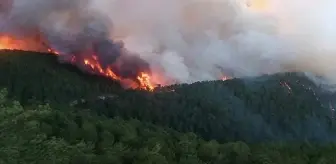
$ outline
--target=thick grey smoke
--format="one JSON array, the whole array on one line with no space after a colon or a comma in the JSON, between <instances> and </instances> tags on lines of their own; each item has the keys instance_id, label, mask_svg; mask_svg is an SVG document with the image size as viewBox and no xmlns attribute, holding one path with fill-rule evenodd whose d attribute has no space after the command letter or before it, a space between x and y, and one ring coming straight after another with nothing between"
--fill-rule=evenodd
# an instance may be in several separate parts
<instances>
[{"instance_id":1,"label":"thick grey smoke","mask_svg":"<svg viewBox=\"0 0 336 164\"><path fill-rule=\"evenodd\" d=\"M48 36L48 40L53 47L66 53L70 53L74 48L83 49L87 43L98 37L111 39L115 42L122 41L128 53L139 57L148 63L154 75L152 81L166 84L218 79L224 74L235 77L259 75L290 71L299 71L312 73L324 77L330 84L336 84L336 77L334 73L336 69L336 45L336 1L332 0L227 0L90 0L14 0L14 5L6 21L20 30L28 30L38 27ZM115 60L114 55L107 55L104 60ZM106 51L103 46L99 49ZM119 51L120 47L114 50Z\"/></svg>"},{"instance_id":2,"label":"thick grey smoke","mask_svg":"<svg viewBox=\"0 0 336 164\"><path fill-rule=\"evenodd\" d=\"M1 32L13 34L17 36L23 37L31 35L38 34L41 41L45 45L45 50L50 49L56 50L59 54L61 61L70 62L82 67L85 61L90 61L90 63L98 62L104 71L107 67L114 72L114 74L123 79L131 79L136 81L141 71L150 72L148 63L133 53L126 50L122 41L112 40L111 35L112 21L105 15L99 13L97 9L94 10L90 8L90 4L86 1L81 0L67 1L49 1L35 0L31 1L21 0L15 0L11 10L5 12L4 17L2 21ZM82 69L91 69L87 66ZM101 70L97 69L93 72L98 72Z\"/></svg>"}]
</instances>

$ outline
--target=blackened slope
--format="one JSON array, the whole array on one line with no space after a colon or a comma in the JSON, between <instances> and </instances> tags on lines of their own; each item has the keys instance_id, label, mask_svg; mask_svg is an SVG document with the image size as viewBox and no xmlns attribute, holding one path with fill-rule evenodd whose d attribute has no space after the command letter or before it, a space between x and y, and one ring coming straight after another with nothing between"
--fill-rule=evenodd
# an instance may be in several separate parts
<instances>
[{"instance_id":1,"label":"blackened slope","mask_svg":"<svg viewBox=\"0 0 336 164\"><path fill-rule=\"evenodd\" d=\"M225 81L200 82L189 85L179 85L163 88L164 91L157 90L155 93L145 93L137 91L124 92L116 97L103 101L93 101L83 106L98 109L99 113L111 116L121 116L124 118L136 118L176 129L183 132L192 131L207 139L216 139L222 142L236 140L242 140L250 142L270 141L279 140L302 141L307 140L311 141L326 142L332 140L336 140L335 127L335 123L328 105L332 96L324 93L308 79L298 74L293 73L291 74L280 74L252 79L236 79Z\"/></svg>"},{"instance_id":2,"label":"blackened slope","mask_svg":"<svg viewBox=\"0 0 336 164\"><path fill-rule=\"evenodd\" d=\"M51 54L46 54L33 52L15 51L0 51L0 73L2 77L0 80L0 87L8 88L10 95L18 98L23 104L27 103L29 99L34 99L38 101L63 104L61 103L68 103L72 100L107 92L109 93L122 91L120 85L116 82L112 80L90 75L81 71L72 65L64 64L60 64L57 59L57 57Z\"/></svg>"}]
</instances>

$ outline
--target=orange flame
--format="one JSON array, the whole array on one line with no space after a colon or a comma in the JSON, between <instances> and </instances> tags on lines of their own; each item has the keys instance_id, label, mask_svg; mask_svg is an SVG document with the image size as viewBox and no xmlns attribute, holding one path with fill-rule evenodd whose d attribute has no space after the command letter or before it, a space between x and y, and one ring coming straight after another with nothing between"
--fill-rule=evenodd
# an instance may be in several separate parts
<instances>
[{"instance_id":1,"label":"orange flame","mask_svg":"<svg viewBox=\"0 0 336 164\"><path fill-rule=\"evenodd\" d=\"M120 81L125 80L127 79L123 79L115 74L110 67L108 67L104 69L102 67L98 61L98 56L94 55L92 55L92 58L86 58L82 61L84 65L88 66L93 72L99 72L100 74L112 79ZM129 87L136 88L151 91L153 91L155 88L156 87L152 84L150 75L149 74L145 72L141 72L139 76L137 78L139 84L134 86L131 86ZM51 50L48 50L51 52L57 55L59 55L59 53Z\"/></svg>"},{"instance_id":2,"label":"orange flame","mask_svg":"<svg viewBox=\"0 0 336 164\"><path fill-rule=\"evenodd\" d=\"M40 43L36 37L37 36L28 36L23 39L22 38L18 38L8 35L0 35L0 49L13 50L25 50L45 52L46 48Z\"/></svg>"},{"instance_id":3,"label":"orange flame","mask_svg":"<svg viewBox=\"0 0 336 164\"><path fill-rule=\"evenodd\" d=\"M21 49L16 45L18 45L16 40L15 40L8 36L1 36L0 39L0 49L7 49L11 50L16 49Z\"/></svg>"},{"instance_id":4,"label":"orange flame","mask_svg":"<svg viewBox=\"0 0 336 164\"><path fill-rule=\"evenodd\" d=\"M0 50L5 50L3 49L10 50L29 50L42 51L39 49L37 49L37 46L31 45L33 42L29 40L21 40L7 35L4 35L0 36ZM100 74L112 79L120 81L124 80L128 80L127 79L123 79L119 77L114 73L110 67L103 69L101 65L100 65L98 61L98 57L96 55L92 55L92 57L90 58L83 59L83 61L77 61L76 58L72 58L72 62L80 62L87 66L94 72L100 73ZM138 80L137 84L133 84L132 88L137 88L146 90L151 91L153 91L155 87L152 83L151 81L151 77L148 73L144 72L140 72L139 75L136 80ZM46 50L48 52L56 55L60 55L60 53L50 48ZM26 44L29 43L29 45Z\"/></svg>"},{"instance_id":5,"label":"orange flame","mask_svg":"<svg viewBox=\"0 0 336 164\"><path fill-rule=\"evenodd\" d=\"M70 62L74 63L81 63L89 68L92 72L101 74L102 75L111 79L121 81L131 81L132 84L129 85L129 87L134 88L150 91L153 91L156 87L156 86L153 82L153 81L157 81L158 76L157 78L155 75L153 76L145 72L140 72L135 81L131 79L124 79L116 75L113 71L111 67L103 68L98 61L98 56L94 55L91 56L91 57L83 59L82 61L78 61L74 55ZM34 40L35 39L29 40L26 39L22 40L6 35L1 36L0 34L0 51L1 49L12 50L23 50L40 51L38 52L45 51L51 53L58 56L60 53L52 49L48 48L42 46L45 50L37 49L38 41ZM220 79L224 81L225 80L231 79L231 77L223 75Z\"/></svg>"},{"instance_id":6,"label":"orange flame","mask_svg":"<svg viewBox=\"0 0 336 164\"><path fill-rule=\"evenodd\" d=\"M226 80L232 79L232 77L222 74L223 75L219 78L223 81L227 81Z\"/></svg>"}]
</instances>

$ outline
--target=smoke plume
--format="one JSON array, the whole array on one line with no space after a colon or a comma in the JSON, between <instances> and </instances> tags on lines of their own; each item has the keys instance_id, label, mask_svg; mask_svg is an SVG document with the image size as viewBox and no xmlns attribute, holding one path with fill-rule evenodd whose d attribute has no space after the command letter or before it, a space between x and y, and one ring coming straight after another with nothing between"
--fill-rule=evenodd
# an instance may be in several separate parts
<instances>
[{"instance_id":1,"label":"smoke plume","mask_svg":"<svg viewBox=\"0 0 336 164\"><path fill-rule=\"evenodd\" d=\"M231 77L254 76L291 71L307 72L323 77L329 84L336 84L335 66L336 56L336 1L331 0L207 0L68 0L14 0L11 10L5 12L0 19L1 31L20 35L24 35L37 28L44 34L49 45L63 54L75 53L85 55L86 52L91 51L88 45L94 43L98 45L92 51L98 52L101 62L106 64L127 58L135 58L143 63L137 67L148 67L153 74L153 80L163 84L180 83L188 83L197 81L218 79L224 74ZM130 74L121 72L118 74Z\"/></svg>"}]
</instances>

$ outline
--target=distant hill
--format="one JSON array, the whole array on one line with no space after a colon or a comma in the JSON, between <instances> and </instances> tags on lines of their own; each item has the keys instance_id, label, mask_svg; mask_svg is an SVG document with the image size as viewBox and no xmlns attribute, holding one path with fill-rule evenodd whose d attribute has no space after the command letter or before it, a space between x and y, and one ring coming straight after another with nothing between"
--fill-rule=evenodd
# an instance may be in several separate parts
<instances>
[{"instance_id":1,"label":"distant hill","mask_svg":"<svg viewBox=\"0 0 336 164\"><path fill-rule=\"evenodd\" d=\"M110 116L121 116L124 118L134 118L173 128L183 132L191 131L207 139L215 139L222 142L229 141L243 140L248 142L277 141L281 140L292 141L335 141L335 122L330 105L334 104L332 100L333 95L322 90L308 79L298 73L286 73L252 79L236 79L224 81L199 82L190 85L182 84L160 89L153 93L143 93L138 91L126 92L114 97L103 100L95 99L84 103L79 107L96 108L98 113Z\"/></svg>"},{"instance_id":2,"label":"distant hill","mask_svg":"<svg viewBox=\"0 0 336 164\"><path fill-rule=\"evenodd\" d=\"M221 142L242 140L249 142L276 141L310 141L327 142L336 140L335 120L331 109L335 103L332 94L322 90L300 73L288 73L254 78L236 79L221 81L198 82L190 85L185 84L159 88L152 92L123 90L118 83L112 80L86 74L71 66L58 63L56 57L51 55L28 52L9 51L0 53L0 68L1 74L4 78L0 78L0 87L8 88L10 96L15 97L24 104L35 102L46 102L56 106L68 106L79 110L90 109L98 114L113 117L119 116L125 119L131 119L135 118L141 121L153 123L158 125L175 129L181 132L193 132L208 140L215 139Z\"/></svg>"}]
</instances>

